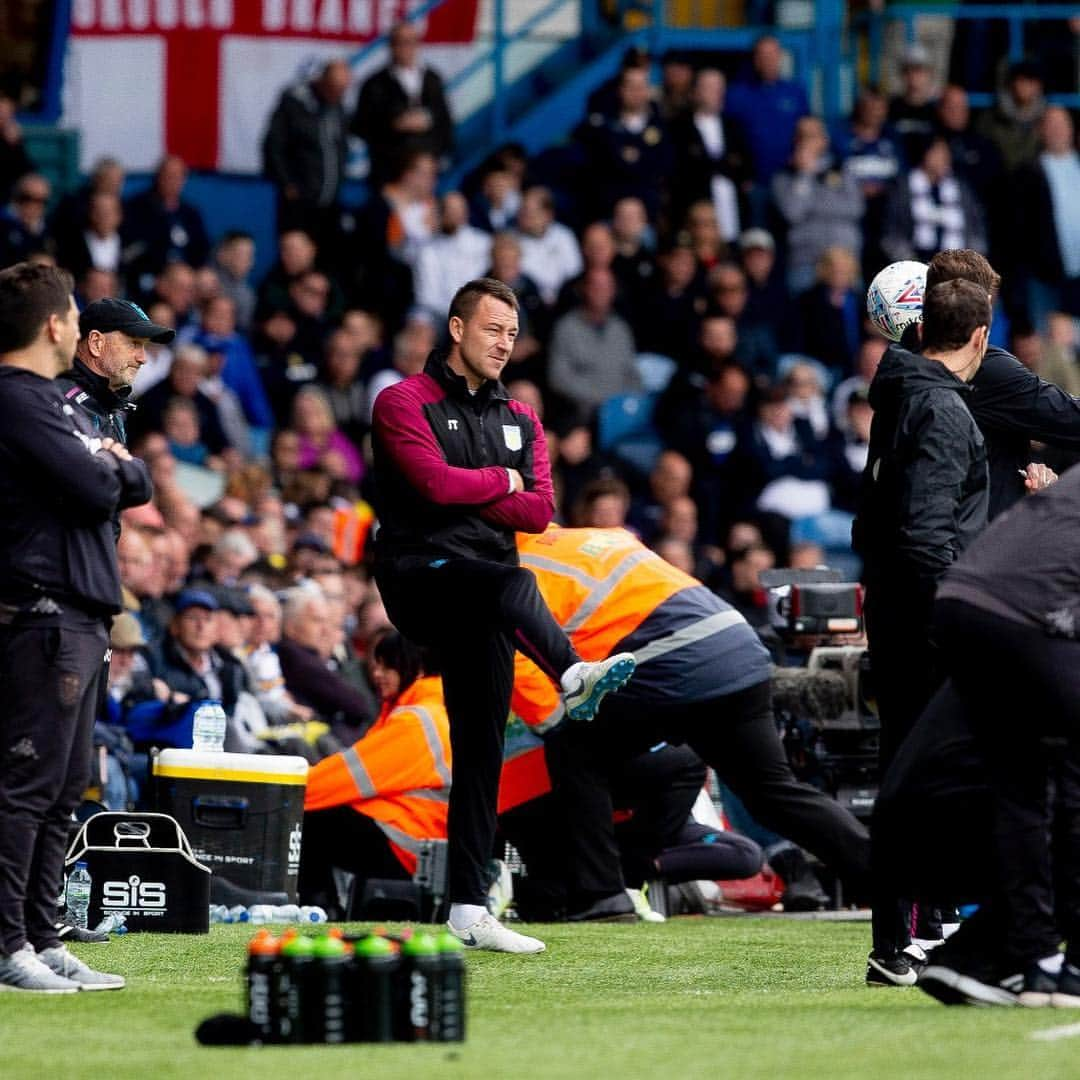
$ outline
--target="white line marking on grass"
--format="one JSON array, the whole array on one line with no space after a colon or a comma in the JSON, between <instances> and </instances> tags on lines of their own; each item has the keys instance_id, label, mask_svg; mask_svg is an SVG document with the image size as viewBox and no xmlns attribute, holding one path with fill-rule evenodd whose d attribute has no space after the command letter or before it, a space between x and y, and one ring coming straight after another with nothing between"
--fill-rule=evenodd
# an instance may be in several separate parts
<instances>
[{"instance_id":1,"label":"white line marking on grass","mask_svg":"<svg viewBox=\"0 0 1080 1080\"><path fill-rule=\"evenodd\" d=\"M1030 1035L1030 1039L1041 1041L1057 1041L1057 1040L1080 1036L1080 1023L1071 1024L1042 1030L1034 1032Z\"/></svg>"}]
</instances>

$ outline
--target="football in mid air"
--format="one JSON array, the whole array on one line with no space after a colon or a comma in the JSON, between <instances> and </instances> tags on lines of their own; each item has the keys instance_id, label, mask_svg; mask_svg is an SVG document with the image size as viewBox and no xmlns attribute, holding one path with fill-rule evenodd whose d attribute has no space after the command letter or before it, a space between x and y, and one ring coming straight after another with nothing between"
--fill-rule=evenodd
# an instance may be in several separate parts
<instances>
[{"instance_id":1,"label":"football in mid air","mask_svg":"<svg viewBox=\"0 0 1080 1080\"><path fill-rule=\"evenodd\" d=\"M927 270L927 266L921 262L906 260L892 263L881 270L874 278L867 292L867 312L870 319L879 331L891 341L898 342L909 325L921 321Z\"/></svg>"}]
</instances>

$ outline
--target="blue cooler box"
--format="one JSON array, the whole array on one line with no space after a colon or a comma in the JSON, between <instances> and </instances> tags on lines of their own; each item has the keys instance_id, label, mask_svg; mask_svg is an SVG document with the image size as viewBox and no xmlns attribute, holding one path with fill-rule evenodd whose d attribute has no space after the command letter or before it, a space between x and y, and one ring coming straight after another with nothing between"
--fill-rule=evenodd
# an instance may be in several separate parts
<instances>
[{"instance_id":1,"label":"blue cooler box","mask_svg":"<svg viewBox=\"0 0 1080 1080\"><path fill-rule=\"evenodd\" d=\"M178 820L199 862L210 868L214 876L230 886L255 893L287 894L288 902L296 903L301 846L304 798L309 764L303 757L204 752L184 749L163 749L154 760L152 772L155 809Z\"/></svg>"}]
</instances>

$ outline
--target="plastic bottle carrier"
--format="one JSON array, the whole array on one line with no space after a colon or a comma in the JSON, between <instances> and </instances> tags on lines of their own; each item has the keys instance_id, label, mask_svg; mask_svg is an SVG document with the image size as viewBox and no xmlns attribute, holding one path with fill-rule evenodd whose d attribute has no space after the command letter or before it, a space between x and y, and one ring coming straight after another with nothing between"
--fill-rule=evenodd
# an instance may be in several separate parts
<instances>
[{"instance_id":1,"label":"plastic bottle carrier","mask_svg":"<svg viewBox=\"0 0 1080 1080\"><path fill-rule=\"evenodd\" d=\"M175 818L159 813L102 812L85 821L70 846L65 861L69 874L77 861L86 861L92 880L88 923L91 928L110 913L124 915L128 930L185 933L208 933L211 871L195 859L186 836Z\"/></svg>"}]
</instances>

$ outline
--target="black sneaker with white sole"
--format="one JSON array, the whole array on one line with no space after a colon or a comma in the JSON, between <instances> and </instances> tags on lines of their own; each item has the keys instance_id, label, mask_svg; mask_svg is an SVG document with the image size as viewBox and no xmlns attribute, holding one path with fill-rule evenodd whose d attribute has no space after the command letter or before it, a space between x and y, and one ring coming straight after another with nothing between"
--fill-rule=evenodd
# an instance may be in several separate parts
<instances>
[{"instance_id":1,"label":"black sneaker with white sole","mask_svg":"<svg viewBox=\"0 0 1080 1080\"><path fill-rule=\"evenodd\" d=\"M109 943L109 935L106 933L84 928L61 922L56 924L57 935L62 943L68 944L73 942L82 944L91 943Z\"/></svg>"},{"instance_id":2,"label":"black sneaker with white sole","mask_svg":"<svg viewBox=\"0 0 1080 1080\"><path fill-rule=\"evenodd\" d=\"M922 964L917 957L904 952L898 952L890 955L872 951L868 957L868 965L865 980L869 987L909 987L917 984Z\"/></svg>"},{"instance_id":3,"label":"black sneaker with white sole","mask_svg":"<svg viewBox=\"0 0 1080 1080\"><path fill-rule=\"evenodd\" d=\"M1001 979L998 985L1016 993L1018 1005L1029 1008L1043 1008L1051 1006L1053 995L1058 987L1058 976L1047 972L1035 962L1023 973Z\"/></svg>"}]
</instances>

